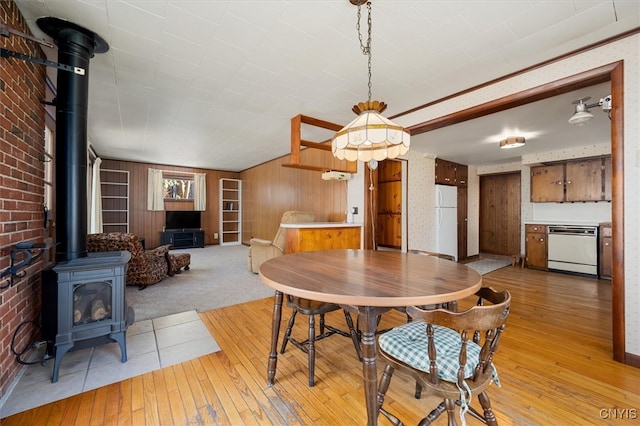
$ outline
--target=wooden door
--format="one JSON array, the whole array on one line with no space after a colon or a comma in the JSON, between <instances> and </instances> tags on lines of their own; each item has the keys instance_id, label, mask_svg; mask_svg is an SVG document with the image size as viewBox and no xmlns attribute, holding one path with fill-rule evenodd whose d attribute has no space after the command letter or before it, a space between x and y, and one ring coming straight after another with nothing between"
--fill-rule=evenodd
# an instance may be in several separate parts
<instances>
[{"instance_id":1,"label":"wooden door","mask_svg":"<svg viewBox=\"0 0 640 426\"><path fill-rule=\"evenodd\" d=\"M509 255L520 254L521 250L521 230L520 226L521 220L520 210L521 206L521 192L520 187L521 183L520 172L503 174L480 176L480 207L479 212L480 216L479 231L480 235L479 248L481 253L486 253L502 255Z\"/></svg>"},{"instance_id":2,"label":"wooden door","mask_svg":"<svg viewBox=\"0 0 640 426\"><path fill-rule=\"evenodd\" d=\"M457 192L457 213L458 231L457 235L458 239L458 262L467 258L467 244L468 222L468 215L467 186L463 187L458 187Z\"/></svg>"},{"instance_id":3,"label":"wooden door","mask_svg":"<svg viewBox=\"0 0 640 426\"><path fill-rule=\"evenodd\" d=\"M588 160L567 162L565 174L566 192L566 201L601 201L604 197L603 191L602 168L602 158Z\"/></svg>"},{"instance_id":4,"label":"wooden door","mask_svg":"<svg viewBox=\"0 0 640 426\"><path fill-rule=\"evenodd\" d=\"M377 221L376 244L382 246L401 249L402 245L402 164L400 161L388 160L380 162L378 169L378 186Z\"/></svg>"},{"instance_id":5,"label":"wooden door","mask_svg":"<svg viewBox=\"0 0 640 426\"><path fill-rule=\"evenodd\" d=\"M531 168L531 202L560 202L564 201L564 164L534 167Z\"/></svg>"}]
</instances>

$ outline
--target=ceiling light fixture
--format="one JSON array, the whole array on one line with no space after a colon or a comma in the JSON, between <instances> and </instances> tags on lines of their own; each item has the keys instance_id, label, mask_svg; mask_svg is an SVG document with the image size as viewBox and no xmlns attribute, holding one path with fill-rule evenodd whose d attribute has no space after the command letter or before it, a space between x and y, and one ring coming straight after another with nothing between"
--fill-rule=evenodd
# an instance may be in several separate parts
<instances>
[{"instance_id":1,"label":"ceiling light fixture","mask_svg":"<svg viewBox=\"0 0 640 426\"><path fill-rule=\"evenodd\" d=\"M368 100L353 106L352 110L359 116L338 132L332 139L332 151L334 156L341 160L354 161L358 160L366 162L380 161L389 158L395 158L408 152L410 144L410 134L407 130L384 117L380 114L388 107L383 101L371 100L371 35L372 31L371 8L371 2L366 0L349 0L350 3L357 6L357 30L362 53L368 57ZM367 42L363 44L363 38L360 31L361 7L365 3L368 11L368 23Z\"/></svg>"},{"instance_id":2,"label":"ceiling light fixture","mask_svg":"<svg viewBox=\"0 0 640 426\"><path fill-rule=\"evenodd\" d=\"M592 98L590 97L584 97L572 102L575 106L575 111L568 121L571 124L578 126L582 126L592 119L595 116L589 112L589 109L597 106L601 106L603 112L610 112L612 108L612 100L611 95L609 95L592 104L586 104L585 102Z\"/></svg>"},{"instance_id":3,"label":"ceiling light fixture","mask_svg":"<svg viewBox=\"0 0 640 426\"><path fill-rule=\"evenodd\" d=\"M520 136L512 136L504 139L500 141L500 148L503 149L510 149L524 146L525 144L525 138Z\"/></svg>"}]
</instances>

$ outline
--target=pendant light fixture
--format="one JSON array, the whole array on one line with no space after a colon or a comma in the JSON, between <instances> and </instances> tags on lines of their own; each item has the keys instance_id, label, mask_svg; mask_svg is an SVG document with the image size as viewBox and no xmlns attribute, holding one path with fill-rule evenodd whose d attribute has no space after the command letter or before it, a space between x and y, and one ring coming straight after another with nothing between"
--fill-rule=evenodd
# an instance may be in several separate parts
<instances>
[{"instance_id":1,"label":"pendant light fixture","mask_svg":"<svg viewBox=\"0 0 640 426\"><path fill-rule=\"evenodd\" d=\"M366 0L348 0L358 8L356 25L362 53L368 57L368 100L353 106L352 110L359 116L338 132L332 139L332 151L334 156L341 160L353 161L360 160L375 165L379 161L389 158L395 158L408 152L410 144L410 134L407 130L384 117L380 114L388 107L384 102L371 99L371 90L372 86L371 79L371 35L372 31L371 8L371 2ZM367 23L368 27L366 43L363 43L363 37L360 30L361 7L364 3L367 7L368 15Z\"/></svg>"}]
</instances>

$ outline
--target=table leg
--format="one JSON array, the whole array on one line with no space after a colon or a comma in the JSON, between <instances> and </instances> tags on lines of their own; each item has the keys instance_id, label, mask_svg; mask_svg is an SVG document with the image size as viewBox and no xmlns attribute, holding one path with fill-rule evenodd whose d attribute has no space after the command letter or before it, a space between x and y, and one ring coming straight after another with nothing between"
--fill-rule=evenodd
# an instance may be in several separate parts
<instances>
[{"instance_id":1,"label":"table leg","mask_svg":"<svg viewBox=\"0 0 640 426\"><path fill-rule=\"evenodd\" d=\"M279 291L276 291L274 297L274 304L272 322L272 326L271 347L268 362L268 369L267 382L269 386L273 386L277 365L277 350L278 342L282 311L283 293Z\"/></svg>"},{"instance_id":2,"label":"table leg","mask_svg":"<svg viewBox=\"0 0 640 426\"><path fill-rule=\"evenodd\" d=\"M378 414L377 399L377 390L376 343L375 337L379 315L388 310L387 308L359 307L358 312L362 319L362 323L363 327L361 340L363 361L363 372L368 425L377 425Z\"/></svg>"}]
</instances>

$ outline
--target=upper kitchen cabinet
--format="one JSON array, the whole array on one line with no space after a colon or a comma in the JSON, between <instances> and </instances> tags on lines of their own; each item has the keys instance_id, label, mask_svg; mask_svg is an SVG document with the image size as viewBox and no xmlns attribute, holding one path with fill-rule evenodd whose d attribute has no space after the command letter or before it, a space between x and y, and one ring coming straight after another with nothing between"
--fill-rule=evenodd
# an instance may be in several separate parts
<instances>
[{"instance_id":1,"label":"upper kitchen cabinet","mask_svg":"<svg viewBox=\"0 0 640 426\"><path fill-rule=\"evenodd\" d=\"M468 166L464 165L457 164L456 167L456 185L459 187L467 187L468 173Z\"/></svg>"},{"instance_id":2,"label":"upper kitchen cabinet","mask_svg":"<svg viewBox=\"0 0 640 426\"><path fill-rule=\"evenodd\" d=\"M440 159L436 159L435 164L435 183L438 184L451 185L455 185L456 175L455 163L446 160Z\"/></svg>"},{"instance_id":3,"label":"upper kitchen cabinet","mask_svg":"<svg viewBox=\"0 0 640 426\"><path fill-rule=\"evenodd\" d=\"M564 201L564 173L565 169L563 164L534 167L531 168L531 202L560 202Z\"/></svg>"},{"instance_id":4,"label":"upper kitchen cabinet","mask_svg":"<svg viewBox=\"0 0 640 426\"><path fill-rule=\"evenodd\" d=\"M596 158L584 159L531 168L531 202L575 202L598 201L611 201L611 164L610 157L604 158Z\"/></svg>"},{"instance_id":5,"label":"upper kitchen cabinet","mask_svg":"<svg viewBox=\"0 0 640 426\"><path fill-rule=\"evenodd\" d=\"M566 166L565 187L566 185L566 201L600 201L604 199L603 188L602 159L567 162Z\"/></svg>"},{"instance_id":6,"label":"upper kitchen cabinet","mask_svg":"<svg viewBox=\"0 0 640 426\"><path fill-rule=\"evenodd\" d=\"M468 166L441 159L436 159L435 164L435 183L439 184L463 187L467 187L468 170Z\"/></svg>"},{"instance_id":7,"label":"upper kitchen cabinet","mask_svg":"<svg viewBox=\"0 0 640 426\"><path fill-rule=\"evenodd\" d=\"M611 187L612 175L612 167L611 156L603 158L603 164L604 170L603 168L604 198L605 201L612 201L612 191Z\"/></svg>"}]
</instances>

